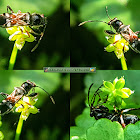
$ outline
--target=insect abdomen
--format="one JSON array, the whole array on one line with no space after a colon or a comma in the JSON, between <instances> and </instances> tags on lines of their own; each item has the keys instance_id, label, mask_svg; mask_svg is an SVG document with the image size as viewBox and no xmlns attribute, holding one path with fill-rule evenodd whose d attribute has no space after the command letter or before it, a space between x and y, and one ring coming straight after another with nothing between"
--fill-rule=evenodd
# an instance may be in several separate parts
<instances>
[{"instance_id":1,"label":"insect abdomen","mask_svg":"<svg viewBox=\"0 0 140 140\"><path fill-rule=\"evenodd\" d=\"M0 26L2 26L6 23L6 19L5 16L0 15Z\"/></svg>"}]
</instances>

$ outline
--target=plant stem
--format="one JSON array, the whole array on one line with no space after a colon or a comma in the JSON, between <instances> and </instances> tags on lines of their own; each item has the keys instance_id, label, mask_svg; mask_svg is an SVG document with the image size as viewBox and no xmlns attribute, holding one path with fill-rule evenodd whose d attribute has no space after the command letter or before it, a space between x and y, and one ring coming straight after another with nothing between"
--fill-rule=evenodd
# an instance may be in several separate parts
<instances>
[{"instance_id":1,"label":"plant stem","mask_svg":"<svg viewBox=\"0 0 140 140\"><path fill-rule=\"evenodd\" d=\"M18 50L16 45L14 45L10 59L9 64L9 68L7 69L12 70L13 70L15 63Z\"/></svg>"},{"instance_id":2,"label":"plant stem","mask_svg":"<svg viewBox=\"0 0 140 140\"><path fill-rule=\"evenodd\" d=\"M124 70L128 70L127 67L126 61L124 55L124 53L122 57L121 56L121 61L122 69Z\"/></svg>"},{"instance_id":3,"label":"plant stem","mask_svg":"<svg viewBox=\"0 0 140 140\"><path fill-rule=\"evenodd\" d=\"M22 119L21 115L17 126L16 133L15 140L19 140L22 128L23 124L23 117Z\"/></svg>"}]
</instances>

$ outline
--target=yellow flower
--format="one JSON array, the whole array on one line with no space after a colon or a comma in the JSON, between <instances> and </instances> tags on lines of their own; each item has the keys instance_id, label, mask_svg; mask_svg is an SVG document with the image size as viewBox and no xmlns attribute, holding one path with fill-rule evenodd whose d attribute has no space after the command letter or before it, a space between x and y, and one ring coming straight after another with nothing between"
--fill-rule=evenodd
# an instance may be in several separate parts
<instances>
[{"instance_id":1,"label":"yellow flower","mask_svg":"<svg viewBox=\"0 0 140 140\"><path fill-rule=\"evenodd\" d=\"M31 34L30 33L32 30L27 26L13 26L15 27L7 28L6 29L9 34L10 34L9 39L11 41L15 41L15 44L18 49L21 50L25 43L25 41L29 42L33 42L35 39L35 37Z\"/></svg>"},{"instance_id":2,"label":"yellow flower","mask_svg":"<svg viewBox=\"0 0 140 140\"><path fill-rule=\"evenodd\" d=\"M39 112L39 110L34 106L33 105L37 102L37 98L33 98L25 97L24 95L23 100L21 100L17 103L16 104L15 106L17 107L15 111L17 112L21 112L21 116L23 120L26 120L30 114L30 113L35 114Z\"/></svg>"},{"instance_id":3,"label":"yellow flower","mask_svg":"<svg viewBox=\"0 0 140 140\"><path fill-rule=\"evenodd\" d=\"M113 105L117 107L123 106L121 105L124 103L123 99L125 98L129 98L131 94L132 94L135 92L130 89L126 87L124 87L125 85L125 81L124 77L121 77L119 80L118 77L116 77L113 82L112 84L110 81L104 81L103 84L105 86L100 89L105 93L108 94L108 99L107 99L109 104Z\"/></svg>"},{"instance_id":4,"label":"yellow flower","mask_svg":"<svg viewBox=\"0 0 140 140\"><path fill-rule=\"evenodd\" d=\"M123 54L129 50L128 44L129 46L129 44L124 38L123 39L119 33L118 35L117 35L106 37L108 42L112 44L110 44L104 49L108 52L112 52L113 50L116 55L118 59L119 59L125 55Z\"/></svg>"}]
</instances>

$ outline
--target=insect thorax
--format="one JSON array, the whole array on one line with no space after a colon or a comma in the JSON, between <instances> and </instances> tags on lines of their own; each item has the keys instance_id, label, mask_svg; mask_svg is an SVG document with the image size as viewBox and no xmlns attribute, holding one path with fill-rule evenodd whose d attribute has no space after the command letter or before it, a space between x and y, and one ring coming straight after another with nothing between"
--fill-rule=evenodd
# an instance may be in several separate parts
<instances>
[{"instance_id":1,"label":"insect thorax","mask_svg":"<svg viewBox=\"0 0 140 140\"><path fill-rule=\"evenodd\" d=\"M30 15L30 25L32 26L36 26L45 25L46 23L45 18L44 18L42 14L42 16L38 14L34 14Z\"/></svg>"}]
</instances>

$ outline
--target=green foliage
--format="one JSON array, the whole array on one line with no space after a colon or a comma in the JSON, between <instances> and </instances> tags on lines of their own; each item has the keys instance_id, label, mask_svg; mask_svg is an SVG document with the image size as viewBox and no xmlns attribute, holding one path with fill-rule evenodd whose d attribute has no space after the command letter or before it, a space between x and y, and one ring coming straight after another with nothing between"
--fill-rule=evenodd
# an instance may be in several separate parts
<instances>
[{"instance_id":1,"label":"green foliage","mask_svg":"<svg viewBox=\"0 0 140 140\"><path fill-rule=\"evenodd\" d=\"M4 136L1 130L0 133L0 140L3 140L4 138ZM1 117L0 115L0 117L0 128L2 124Z\"/></svg>"},{"instance_id":2,"label":"green foliage","mask_svg":"<svg viewBox=\"0 0 140 140\"><path fill-rule=\"evenodd\" d=\"M140 124L139 120L137 123L128 125L123 129L120 123L115 121L113 122L110 120L104 118L97 120L96 121L94 117L90 117L90 109L87 100L84 102L87 104L88 108L86 107L82 113L78 116L76 117L75 121L75 125L70 127L70 139L73 140L139 140L140 138L140 132L139 130ZM115 88L116 90L120 90L124 88L125 87L129 87L129 88L134 90L135 92L127 99L122 99L126 102L121 107L121 109L132 108L139 108L140 104L139 102L140 96L139 92L140 92L139 86L140 84L138 75L140 75L140 71L104 71L100 70L95 72L97 73L95 74L85 74L85 76L82 80L80 77L79 81L84 81L86 97L87 97L88 90L91 83L94 83L93 88L91 88L91 95L90 100L94 93L103 82L104 80L105 85L111 89L111 90ZM136 112L128 112L128 114L134 114L138 116L140 115L138 110L134 111ZM116 98L116 102L120 102L120 98ZM114 79L117 77L123 77L119 79ZM78 104L78 109L82 106ZM113 111L113 106L112 108L108 108ZM81 96L81 92L80 91L79 97ZM78 82L77 78L76 76L76 79ZM123 90L127 90L126 88ZM78 94L78 90L76 93Z\"/></svg>"},{"instance_id":3,"label":"green foliage","mask_svg":"<svg viewBox=\"0 0 140 140\"><path fill-rule=\"evenodd\" d=\"M115 121L113 122L107 119L102 118L104 119L95 120L93 116L93 118L89 116L89 108L86 108L81 115L78 116L75 121L76 125L77 126L71 126L70 129L70 140L135 140L133 139L138 140L140 139L140 131L139 133L140 126L140 122L138 122L135 124L131 124L125 127L127 128L123 129L120 123Z\"/></svg>"},{"instance_id":4,"label":"green foliage","mask_svg":"<svg viewBox=\"0 0 140 140\"><path fill-rule=\"evenodd\" d=\"M37 95L38 100L36 104L34 106L41 110L35 115L31 114L30 115L26 121L24 121L22 132L26 132L25 133L21 133L21 139L31 140L30 135L34 140L37 139L51 139L55 140L59 137L64 140L64 139L68 138L68 125L66 130L65 126L66 128L66 123L64 123L64 117L66 122L69 120L69 116L68 109L64 108L68 106L68 104L67 104L69 100L67 100L69 90L70 82L68 74L64 75L63 75L59 73L46 73L42 70L28 70L24 71L20 70L12 71L1 70L0 72L0 76L2 80L0 82L0 91L3 92L10 94L14 89L14 87L20 87L22 83L26 81L27 80L34 82L39 86L46 90L50 95L52 95L56 103L55 105L53 104L47 94L42 90L38 88L35 88L35 92L38 93L38 97ZM10 112L9 114L2 116L3 118L3 124L1 128L6 140L9 140L14 139L15 135L16 128L19 117L20 114L16 112ZM43 132L46 127L48 133L43 133ZM0 103L3 98L4 97L0 96ZM30 134L26 133L30 130ZM56 113L57 115L57 120L56 117ZM31 89L31 93L33 92ZM63 113L63 118L62 116Z\"/></svg>"},{"instance_id":5,"label":"green foliage","mask_svg":"<svg viewBox=\"0 0 140 140\"><path fill-rule=\"evenodd\" d=\"M23 70L9 71L1 70L0 73L0 77L6 80L0 81L1 86L1 90L0 91L3 92L10 94L14 89L14 87L18 87L22 85L21 84L27 80L37 83L35 84L43 88L48 91L48 93L52 94L58 87L60 84L60 73L46 73L42 70L43 71L39 70L31 70L21 71ZM36 88L36 92L39 93L40 93L38 97L37 105L39 106L45 101L45 97L48 95L45 92L38 88ZM1 96L0 99L3 99Z\"/></svg>"},{"instance_id":6,"label":"green foliage","mask_svg":"<svg viewBox=\"0 0 140 140\"><path fill-rule=\"evenodd\" d=\"M119 123L117 122L112 122L109 120L105 119L101 119L97 121L93 126L94 127L92 127L87 130L87 140L123 140L124 138L123 133L123 129Z\"/></svg>"},{"instance_id":7,"label":"green foliage","mask_svg":"<svg viewBox=\"0 0 140 140\"><path fill-rule=\"evenodd\" d=\"M105 37L108 34L105 34L104 30L111 30L111 27L106 24L102 22L95 22L87 23L82 26L78 27L78 24L84 21L91 20L96 20L108 22L110 20L107 16L105 9L106 5L108 8L108 13L111 19L115 18L116 17L124 23L124 25L130 25L130 27L134 32L139 30L140 28L140 17L136 14L140 13L138 12L140 1L136 0L112 0L114 1L106 0L77 0L79 1L72 0L71 3L71 21L70 21L72 29L71 31L73 44L72 49L75 49L75 53L72 54L72 56L71 63L75 66L96 66L98 70L122 69L120 63L120 61L115 57L113 53L108 53L104 51L104 49L108 44ZM127 60L127 65L129 69L140 69L139 60L139 54L134 52L130 49L129 50L125 55L126 59L124 59L124 55L121 61L122 65L123 63L123 68L126 69L126 67L124 61ZM118 52L121 51L117 49L115 52L118 58L122 57L122 52ZM114 48L109 48L108 52L109 51L114 51ZM128 50L128 48L124 51L125 47L121 47L123 48L123 52L127 50ZM77 54L80 54L80 57L78 59L77 57ZM113 29L112 29L113 32L115 30ZM75 60L76 57L77 59L78 60Z\"/></svg>"},{"instance_id":8,"label":"green foliage","mask_svg":"<svg viewBox=\"0 0 140 140\"><path fill-rule=\"evenodd\" d=\"M134 125L135 124L131 124L127 126L126 127L124 131L125 139L126 140L139 140L140 138L140 130L139 132L140 128L140 122L138 122Z\"/></svg>"},{"instance_id":9,"label":"green foliage","mask_svg":"<svg viewBox=\"0 0 140 140\"><path fill-rule=\"evenodd\" d=\"M88 74L86 75L84 80L86 88L86 95L88 90L88 89L92 82L94 85L92 89L91 90L91 94L95 92L100 85L104 82L102 81L109 81L106 83L111 83L113 87L113 84L110 82L112 81L116 78L114 77L120 77L124 76L125 81L125 86L123 87L128 87L131 89L123 88L122 89L123 93L127 93L129 97L130 93L130 89L135 91L134 92L129 98L130 99L124 99L124 100L126 104L123 105L123 107L128 108L135 107L133 108L138 108L139 104L140 95L139 94L140 91L139 86L140 84L138 74L139 76L140 72L138 71L131 70L129 71L109 71L111 70L105 71L100 70L95 73L97 74ZM114 87L122 87L124 84L124 82L119 81L119 84L117 81L117 85ZM105 92L106 89L107 94L106 92L107 95L109 91L110 93L110 89L108 92L107 88L103 88L104 92ZM127 95L126 94L122 94L123 98ZM120 85L122 86L117 86Z\"/></svg>"},{"instance_id":10,"label":"green foliage","mask_svg":"<svg viewBox=\"0 0 140 140\"><path fill-rule=\"evenodd\" d=\"M96 121L95 119L90 117L89 114L89 110L87 109L85 109L81 115L76 118L75 122L77 126L72 126L70 129L70 139L73 140L74 138L72 137L77 136L82 139L86 139L86 130L92 126Z\"/></svg>"},{"instance_id":11,"label":"green foliage","mask_svg":"<svg viewBox=\"0 0 140 140\"><path fill-rule=\"evenodd\" d=\"M116 107L121 107L122 103L124 98L129 98L129 96L133 93L134 93L133 91L128 88L125 87L124 89L125 81L124 77L119 78L121 79L115 78L113 82L114 83L112 83L108 81L103 81L103 85L105 86L100 88L103 93L105 92L108 97L107 102L107 103L112 105Z\"/></svg>"},{"instance_id":12,"label":"green foliage","mask_svg":"<svg viewBox=\"0 0 140 140\"><path fill-rule=\"evenodd\" d=\"M16 0L15 1L1 0L0 11L1 14L7 12L7 5L11 6L12 10L16 13L20 10L23 14L28 12L32 14L33 13L44 14L45 17L47 17L47 27L45 31L44 35L38 47L35 51L31 53L31 51L35 46L37 43L37 41L27 43L27 41L25 44L22 50L18 52L14 69L21 69L25 70L32 69L38 70L39 69L43 69L44 66L68 66L70 65L69 56L69 50L68 52L69 45L68 41L69 39L67 33L68 32L63 32L63 29L68 30L69 30L69 14L68 16L69 8L69 0L68 0L64 2L60 0L39 0L41 1L35 0L26 0L22 1ZM8 35L5 29L4 28L0 28L0 36L1 40L0 57L1 61L0 62L0 68L1 70L8 69L8 65L10 56L14 45L14 42L12 42L8 41ZM40 36L37 36L36 40L38 40Z\"/></svg>"}]
</instances>

